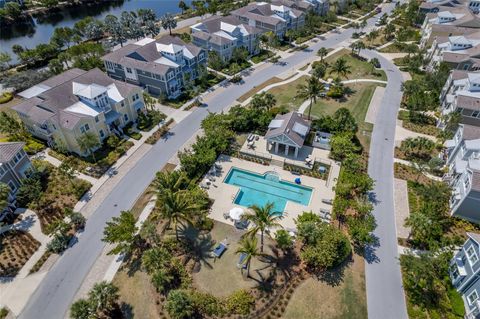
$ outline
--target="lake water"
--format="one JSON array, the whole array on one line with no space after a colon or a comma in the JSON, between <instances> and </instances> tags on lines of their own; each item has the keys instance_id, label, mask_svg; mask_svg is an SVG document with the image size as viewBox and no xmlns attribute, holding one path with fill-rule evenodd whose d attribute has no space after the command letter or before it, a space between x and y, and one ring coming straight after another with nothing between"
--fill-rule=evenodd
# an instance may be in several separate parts
<instances>
[{"instance_id":1,"label":"lake water","mask_svg":"<svg viewBox=\"0 0 480 319\"><path fill-rule=\"evenodd\" d=\"M32 25L27 27L26 26L16 27L6 30L0 29L0 51L11 53L11 47L15 44L19 44L28 48L32 48L39 44L49 42L51 36L55 27L72 27L78 21L89 16L99 19L101 19L110 14L118 16L124 11L135 11L141 8L149 8L155 11L158 18L166 13L176 13L180 12L178 5L179 0L127 0L125 1L108 1L96 3L89 6L85 5L76 6L42 18L33 18ZM184 0L189 6L192 0ZM12 58L16 61L16 56L12 53Z\"/></svg>"}]
</instances>

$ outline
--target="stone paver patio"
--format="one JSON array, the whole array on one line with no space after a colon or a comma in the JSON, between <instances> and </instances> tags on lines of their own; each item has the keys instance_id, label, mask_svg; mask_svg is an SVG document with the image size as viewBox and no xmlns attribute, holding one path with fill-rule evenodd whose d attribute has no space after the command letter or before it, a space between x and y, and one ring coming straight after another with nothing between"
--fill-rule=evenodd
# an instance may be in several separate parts
<instances>
[{"instance_id":1,"label":"stone paver patio","mask_svg":"<svg viewBox=\"0 0 480 319\"><path fill-rule=\"evenodd\" d=\"M262 174L269 171L274 171L278 173L280 179L291 182L300 177L303 185L314 189L308 206L306 206L288 201L285 208L284 218L279 223L285 228L292 229L296 228L294 220L304 211L312 211L319 214L320 209L332 210L331 205L326 204L321 201L323 199L334 199L334 193L333 188L339 172L339 167L333 161L331 170L327 181L302 175L295 175L288 171L284 170L280 167L273 165L263 165L233 157L222 155L218 158L216 164L222 167L221 171L217 175L207 191L210 198L214 200L210 213L210 217L218 221L233 225L233 221L225 219L223 214L230 211L234 207L242 207L233 203L239 188L235 186L227 184L223 182L231 168L235 167L241 169L248 170L257 173ZM329 185L326 184L330 181Z\"/></svg>"}]
</instances>

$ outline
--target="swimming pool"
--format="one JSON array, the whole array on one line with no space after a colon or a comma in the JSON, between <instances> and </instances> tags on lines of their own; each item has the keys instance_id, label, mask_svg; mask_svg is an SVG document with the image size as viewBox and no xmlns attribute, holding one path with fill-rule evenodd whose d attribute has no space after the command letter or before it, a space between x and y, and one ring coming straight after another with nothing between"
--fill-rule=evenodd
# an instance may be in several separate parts
<instances>
[{"instance_id":1,"label":"swimming pool","mask_svg":"<svg viewBox=\"0 0 480 319\"><path fill-rule=\"evenodd\" d=\"M264 174L259 174L243 170L236 168L232 168L226 177L224 182L231 185L238 186L240 189L235 198L233 203L243 206L248 207L253 205L262 206L269 202L274 202L274 212L284 212L287 201L291 201L308 207L313 190L310 188L281 180L275 172L268 172Z\"/></svg>"}]
</instances>

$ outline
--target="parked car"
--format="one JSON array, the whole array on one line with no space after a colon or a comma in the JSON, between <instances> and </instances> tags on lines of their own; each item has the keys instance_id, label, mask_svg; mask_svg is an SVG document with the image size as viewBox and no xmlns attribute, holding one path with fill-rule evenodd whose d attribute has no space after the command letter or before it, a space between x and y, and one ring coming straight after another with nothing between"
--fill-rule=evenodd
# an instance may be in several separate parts
<instances>
[{"instance_id":1,"label":"parked car","mask_svg":"<svg viewBox=\"0 0 480 319\"><path fill-rule=\"evenodd\" d=\"M382 12L382 8L379 6L380 7L376 7L375 11L378 13Z\"/></svg>"}]
</instances>

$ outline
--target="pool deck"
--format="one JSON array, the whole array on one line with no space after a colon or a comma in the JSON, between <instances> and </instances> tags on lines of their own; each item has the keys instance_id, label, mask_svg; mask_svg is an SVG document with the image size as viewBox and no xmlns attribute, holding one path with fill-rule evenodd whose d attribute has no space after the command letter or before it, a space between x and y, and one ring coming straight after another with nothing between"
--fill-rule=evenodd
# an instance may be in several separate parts
<instances>
[{"instance_id":1,"label":"pool deck","mask_svg":"<svg viewBox=\"0 0 480 319\"><path fill-rule=\"evenodd\" d=\"M261 174L269 171L273 171L277 172L282 180L293 182L296 178L300 177L303 185L313 189L309 205L305 206L300 204L287 201L284 216L280 223L285 229L296 229L294 220L304 211L312 211L319 214L320 209L326 209L331 211L332 206L321 202L322 199L333 199L335 194L333 190L339 173L339 167L335 162L331 161L331 168L327 181L302 175L295 175L288 171L283 170L281 167L273 165L263 165L234 157L222 155L217 159L216 164L222 167L221 171L217 175L207 191L210 198L214 200L209 216L215 220L228 224L233 225L233 221L224 218L223 214L230 211L234 207L246 208L233 203L239 187L227 184L223 182L232 167L242 169Z\"/></svg>"}]
</instances>

